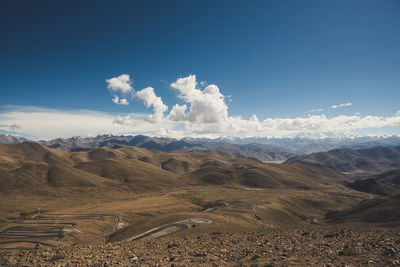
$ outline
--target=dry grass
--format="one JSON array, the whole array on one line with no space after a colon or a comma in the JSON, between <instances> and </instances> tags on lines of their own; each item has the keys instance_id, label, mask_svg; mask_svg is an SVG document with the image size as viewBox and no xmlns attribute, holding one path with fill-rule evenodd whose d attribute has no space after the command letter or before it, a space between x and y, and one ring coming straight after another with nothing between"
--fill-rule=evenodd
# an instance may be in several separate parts
<instances>
[{"instance_id":1,"label":"dry grass","mask_svg":"<svg viewBox=\"0 0 400 267\"><path fill-rule=\"evenodd\" d=\"M354 206L370 195L351 190L334 181L331 172L321 168L310 170L297 166L263 163L257 160L239 157L235 154L205 151L169 153L132 147L126 147L118 149L101 148L86 152L63 152L28 143L24 144L0 146L0 178L0 227L8 226L7 218L20 216L21 212L29 212L39 208L46 213L77 214L110 213L120 216L125 227L111 236L109 240L122 240L161 225L193 217L206 217L214 222L208 225L200 225L175 235L188 235L206 232L255 230L269 227L296 226L321 222L327 212L346 209ZM103 242L106 237L111 234L113 221L108 219L104 221L80 220L76 229L63 240L67 243Z\"/></svg>"}]
</instances>

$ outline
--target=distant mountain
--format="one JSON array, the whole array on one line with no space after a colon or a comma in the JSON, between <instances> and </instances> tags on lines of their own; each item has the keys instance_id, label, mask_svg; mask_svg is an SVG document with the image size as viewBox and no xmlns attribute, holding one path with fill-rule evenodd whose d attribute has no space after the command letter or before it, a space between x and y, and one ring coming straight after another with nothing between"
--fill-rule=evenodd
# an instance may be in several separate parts
<instances>
[{"instance_id":1,"label":"distant mountain","mask_svg":"<svg viewBox=\"0 0 400 267\"><path fill-rule=\"evenodd\" d=\"M378 146L400 146L400 136L374 136L352 137L313 137L303 136L305 137L283 138L250 137L227 139L193 139L187 138L191 140L212 141L217 142L228 142L238 144L243 144L256 143L285 148L294 151L298 154L307 154L332 150L332 149L343 148L355 149L370 148Z\"/></svg>"},{"instance_id":2,"label":"distant mountain","mask_svg":"<svg viewBox=\"0 0 400 267\"><path fill-rule=\"evenodd\" d=\"M180 140L172 138L159 138L140 135L136 136L127 136L101 135L99 136L86 138L78 137L74 137L66 139L60 138L48 141L38 141L43 145L65 151L87 151L99 147L107 147L116 148L124 146L132 146L156 149L162 151L179 151L212 150L236 153L249 157L254 157L263 161L284 161L296 155L327 151L334 149L343 148L355 149L368 148L379 146L400 146L400 137L396 136L374 137L336 138L331 137L327 138L314 138L306 137L284 138L236 138L230 139L220 138L216 139L194 138L184 138ZM0 143L19 143L27 140L26 139L13 136L0 135Z\"/></svg>"},{"instance_id":3,"label":"distant mountain","mask_svg":"<svg viewBox=\"0 0 400 267\"><path fill-rule=\"evenodd\" d=\"M336 149L326 152L319 152L304 156L296 156L286 161L285 164L291 164L300 165L305 168L308 166L323 166L342 173L346 173L348 180L339 179L349 187L356 190L372 194L381 195L395 195L400 194L400 146L393 146L391 147L377 147L365 149Z\"/></svg>"},{"instance_id":4,"label":"distant mountain","mask_svg":"<svg viewBox=\"0 0 400 267\"><path fill-rule=\"evenodd\" d=\"M237 153L247 157L253 157L263 161L283 161L296 155L293 151L273 146L258 144L235 144L224 142L213 142L189 140L180 140L169 138L159 138L140 135L136 136L125 136L103 135L98 137L87 138L75 137L67 139L60 138L48 141L40 141L40 143L48 147L66 151L76 152L77 151L87 151L99 147L104 147L117 148L127 146L132 146L144 148L155 149L166 152L173 151L193 151L204 150L228 152L233 153Z\"/></svg>"},{"instance_id":5,"label":"distant mountain","mask_svg":"<svg viewBox=\"0 0 400 267\"><path fill-rule=\"evenodd\" d=\"M2 134L0 136L0 144L15 144L27 141L27 139L20 137L10 135L6 135Z\"/></svg>"},{"instance_id":6,"label":"distant mountain","mask_svg":"<svg viewBox=\"0 0 400 267\"><path fill-rule=\"evenodd\" d=\"M377 147L365 149L336 149L326 152L311 153L310 155L293 157L284 163L289 164L299 162L317 164L319 164L337 171L351 174L367 178L366 175L376 174L400 168L400 146L393 146L389 147Z\"/></svg>"}]
</instances>

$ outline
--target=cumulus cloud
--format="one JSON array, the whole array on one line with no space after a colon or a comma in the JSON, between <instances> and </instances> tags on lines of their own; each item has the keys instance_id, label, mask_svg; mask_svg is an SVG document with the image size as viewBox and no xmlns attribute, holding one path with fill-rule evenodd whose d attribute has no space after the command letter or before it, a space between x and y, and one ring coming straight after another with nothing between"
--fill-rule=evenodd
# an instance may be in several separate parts
<instances>
[{"instance_id":1,"label":"cumulus cloud","mask_svg":"<svg viewBox=\"0 0 400 267\"><path fill-rule=\"evenodd\" d=\"M112 100L114 104L119 104L119 97L118 96L114 96L114 98Z\"/></svg>"},{"instance_id":2,"label":"cumulus cloud","mask_svg":"<svg viewBox=\"0 0 400 267\"><path fill-rule=\"evenodd\" d=\"M35 136L39 139L51 139L61 137L84 136L108 133L113 134L137 134L160 135L179 138L186 137L206 137L211 138L235 136L291 136L304 133L336 133L351 134L363 129L376 129L386 127L400 127L400 111L391 116L356 116L346 116L342 115L329 118L325 115L315 115L306 117L288 118L268 118L261 120L254 114L248 119L229 116L226 121L219 123L203 123L177 122L164 118L158 123L151 123L145 120L148 115L135 113L121 115L117 117L113 114L102 112L86 110L63 110L33 107L14 106L0 109L0 120L2 126L12 127L17 126L18 133Z\"/></svg>"},{"instance_id":3,"label":"cumulus cloud","mask_svg":"<svg viewBox=\"0 0 400 267\"><path fill-rule=\"evenodd\" d=\"M339 105L335 105L331 106L331 108L336 109L340 107L347 107L352 105L352 103L350 102L346 103L340 104Z\"/></svg>"},{"instance_id":4,"label":"cumulus cloud","mask_svg":"<svg viewBox=\"0 0 400 267\"><path fill-rule=\"evenodd\" d=\"M129 93L133 93L133 89L131 85L132 83L128 74L123 74L117 77L114 77L110 79L106 79L107 84L107 88L111 90L112 91L120 92L125 94Z\"/></svg>"},{"instance_id":5,"label":"cumulus cloud","mask_svg":"<svg viewBox=\"0 0 400 267\"><path fill-rule=\"evenodd\" d=\"M198 83L195 75L179 78L169 85L178 92L178 96L184 103L174 105L167 116L162 115L169 109L156 94L153 87L147 87L136 93L137 98L142 99L147 108L153 107L154 113L143 117L144 121L157 124L164 123L166 127L158 132L162 135L178 136L207 137L246 136L284 136L309 132L317 133L322 132L340 131L345 132L363 129L400 126L400 116L396 115L390 117L368 116L361 117L357 114L353 116L346 116L342 115L330 118L323 114L319 115L310 115L306 117L288 118L266 118L260 121L254 113L247 121L239 116L233 117L228 115L228 108L225 102L226 97L221 93L217 85L208 83L203 81ZM114 120L114 124L125 125L134 124L129 116L122 116ZM351 106L352 102L331 106L335 108ZM325 111L323 108L308 111L308 113ZM115 98L115 102L121 101Z\"/></svg>"},{"instance_id":6,"label":"cumulus cloud","mask_svg":"<svg viewBox=\"0 0 400 267\"><path fill-rule=\"evenodd\" d=\"M386 117L372 116L346 116L342 115L330 118L325 115L315 115L306 117L288 118L267 118L259 122L254 114L248 121L239 117L229 117L227 122L223 124L188 124L185 129L188 135L201 136L212 134L219 136L291 136L303 133L325 133L330 132L351 134L350 133L365 129L376 129L386 127L396 127L400 126L400 116L390 116Z\"/></svg>"},{"instance_id":7,"label":"cumulus cloud","mask_svg":"<svg viewBox=\"0 0 400 267\"><path fill-rule=\"evenodd\" d=\"M128 100L124 98L120 99L119 97L115 95L113 99L112 98L113 103L114 103L118 105L129 105L129 101Z\"/></svg>"},{"instance_id":8,"label":"cumulus cloud","mask_svg":"<svg viewBox=\"0 0 400 267\"><path fill-rule=\"evenodd\" d=\"M187 116L186 111L188 106L184 105L175 104L172 108L168 116L168 118L174 121L185 121Z\"/></svg>"},{"instance_id":9,"label":"cumulus cloud","mask_svg":"<svg viewBox=\"0 0 400 267\"><path fill-rule=\"evenodd\" d=\"M188 77L180 78L170 85L172 88L176 89L179 93L178 97L186 103L185 105L175 105L172 109L168 117L170 120L177 121L185 121L195 123L225 123L228 119L228 109L224 100L224 95L220 93L218 86L212 84L206 86L203 90L197 87L196 75L189 75Z\"/></svg>"},{"instance_id":10,"label":"cumulus cloud","mask_svg":"<svg viewBox=\"0 0 400 267\"><path fill-rule=\"evenodd\" d=\"M120 99L120 104L123 105L129 105L129 103L127 99L123 98L124 99Z\"/></svg>"},{"instance_id":11,"label":"cumulus cloud","mask_svg":"<svg viewBox=\"0 0 400 267\"><path fill-rule=\"evenodd\" d=\"M132 120L130 115L122 116L118 115L118 117L113 120L114 125L115 124L124 125L128 125L133 123L133 120Z\"/></svg>"},{"instance_id":12,"label":"cumulus cloud","mask_svg":"<svg viewBox=\"0 0 400 267\"><path fill-rule=\"evenodd\" d=\"M300 118L266 119L261 124L268 129L282 131L293 131L297 132L308 131L318 131L322 132L337 131L344 131L369 128L379 128L389 126L400 126L400 117L391 117L369 116L359 117L361 116L348 116L342 115L330 118L328 118L324 115L316 115L305 118L299 117Z\"/></svg>"},{"instance_id":13,"label":"cumulus cloud","mask_svg":"<svg viewBox=\"0 0 400 267\"><path fill-rule=\"evenodd\" d=\"M168 110L168 106L165 105L160 97L157 96L154 91L154 88L151 87L147 87L136 93L136 94L139 99L143 100L146 107L153 107L154 113L145 117L145 120L149 122L156 123L161 122L163 117L163 113Z\"/></svg>"},{"instance_id":14,"label":"cumulus cloud","mask_svg":"<svg viewBox=\"0 0 400 267\"><path fill-rule=\"evenodd\" d=\"M168 111L168 107L151 86L134 93L129 75L124 74L117 77L107 80L108 87L113 96L112 101L119 105L129 105L127 98L122 98L124 93L129 92L131 96L142 100L145 106L153 109L153 114L128 113L117 116L108 113L88 110L62 110L34 107L12 106L0 107L0 129L17 130L21 133L43 139L50 139L60 137L84 136L108 133L113 134L142 134L174 137L178 138L187 137L206 137L210 138L240 136L283 136L293 136L305 133L309 134L338 133L352 134L358 133L364 129L372 129L370 133L375 129L387 127L400 127L400 111L390 116L380 116L355 114L351 116L343 115L328 117L323 114L317 114L292 118L259 118L255 113L247 119L237 116L229 116L227 106L225 102L228 98L223 95L217 85L197 82L195 75L179 78L169 86L176 92L183 103L173 105L168 115L163 115ZM331 107L336 108L350 106L350 102ZM321 108L314 111L323 111Z\"/></svg>"}]
</instances>

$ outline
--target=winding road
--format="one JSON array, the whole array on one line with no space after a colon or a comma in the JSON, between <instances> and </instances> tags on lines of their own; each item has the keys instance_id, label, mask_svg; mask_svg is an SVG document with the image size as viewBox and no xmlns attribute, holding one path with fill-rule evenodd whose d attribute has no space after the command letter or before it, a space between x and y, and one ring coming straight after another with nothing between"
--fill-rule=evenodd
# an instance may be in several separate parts
<instances>
[{"instance_id":1,"label":"winding road","mask_svg":"<svg viewBox=\"0 0 400 267\"><path fill-rule=\"evenodd\" d=\"M212 221L206 218L192 218L172 223L164 225L154 228L139 235L126 239L124 240L127 241L133 241L142 239L151 236L157 238L184 230L188 229L189 228L188 224L193 223L204 223L208 224L212 222ZM159 234L161 232L169 228L176 228L171 231L166 231L165 233ZM158 234L160 235L155 235Z\"/></svg>"},{"instance_id":2,"label":"winding road","mask_svg":"<svg viewBox=\"0 0 400 267\"><path fill-rule=\"evenodd\" d=\"M105 220L105 217L111 217L115 219L115 223L113 227L113 233L117 230L121 221L120 217L114 214L47 214L43 215L37 215L31 218L25 219L18 219L13 222L19 226L10 227L0 231L0 246L3 245L21 243L29 243L38 244L46 246L56 246L48 241L57 241L65 237L64 233L65 229L76 227L77 223L75 222L60 222L58 221L71 220L92 219L101 220ZM28 247L0 247L0 249L28 249Z\"/></svg>"},{"instance_id":3,"label":"winding road","mask_svg":"<svg viewBox=\"0 0 400 267\"><path fill-rule=\"evenodd\" d=\"M18 219L13 222L18 225L16 226L8 227L0 232L0 249L32 249L32 247L24 247L20 246L16 247L7 247L8 244L16 244L21 243L26 244L30 243L40 245L52 247L56 246L52 241L58 241L64 238L66 229L71 229L77 226L76 220L90 219L99 220L105 220L106 217L112 217L115 221L113 228L113 232L117 231L121 222L121 218L114 214L42 214L25 219ZM124 241L130 241L139 240L148 237L157 238L184 230L189 229L189 224L202 223L210 224L212 221L206 218L191 218L181 221L179 221L154 228L144 233L127 239Z\"/></svg>"}]
</instances>

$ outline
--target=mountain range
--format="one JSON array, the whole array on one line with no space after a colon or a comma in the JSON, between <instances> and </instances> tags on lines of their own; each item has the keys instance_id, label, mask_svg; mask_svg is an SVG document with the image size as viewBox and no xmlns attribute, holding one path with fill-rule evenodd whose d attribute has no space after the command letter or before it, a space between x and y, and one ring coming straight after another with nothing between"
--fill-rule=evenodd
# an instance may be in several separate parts
<instances>
[{"instance_id":1,"label":"mountain range","mask_svg":"<svg viewBox=\"0 0 400 267\"><path fill-rule=\"evenodd\" d=\"M377 146L387 146L400 145L400 138L396 136L378 137L335 138L324 138L316 139L304 137L305 138L247 138L219 139L202 139L184 138L180 140L172 138L163 138L144 136L143 135L131 136L100 135L95 137L85 137L59 138L52 140L42 140L38 142L48 147L66 151L87 151L99 147L105 147L118 148L124 146L133 146L145 148L151 148L166 152L173 151L185 151L208 150L237 153L247 157L253 157L263 161L284 161L294 156L324 151L341 148L355 149L376 147ZM0 143L11 144L28 141L27 139L9 135L0 135Z\"/></svg>"},{"instance_id":2,"label":"mountain range","mask_svg":"<svg viewBox=\"0 0 400 267\"><path fill-rule=\"evenodd\" d=\"M70 152L49 148L38 143L30 142L26 142L18 144L0 144L0 191L9 190L29 187L29 188L45 186L54 188L73 187L105 187L109 188L124 186L140 192L152 191L164 188L194 184L219 185L238 185L261 188L291 188L300 187L315 188L329 182L329 175L320 170L312 172L295 165L265 164L255 158L247 158L235 153L212 151L202 151L186 152L182 151L168 152L131 146L126 146L116 149L105 147L96 148L90 151ZM332 180L336 179L335 175L331 175Z\"/></svg>"},{"instance_id":3,"label":"mountain range","mask_svg":"<svg viewBox=\"0 0 400 267\"><path fill-rule=\"evenodd\" d=\"M257 230L269 227L333 224L344 222L374 222L397 223L400 219L400 213L389 211L400 206L399 172L397 166L400 147L378 147L365 150L350 150L322 152L294 158L283 164L263 162L253 157L246 157L238 153L189 148L196 147L196 143L163 138L158 139L142 136L130 137L100 136L92 144L82 138L58 139L45 145L38 142L25 142L14 144L0 144L0 219L11 227L13 223L8 218L21 218L40 209L43 214L114 214L123 218L124 225L110 236L110 241L120 241L140 234L157 227L190 218L206 218L213 223L202 226L191 226L189 233L211 233L221 231L227 227L232 231ZM104 226L82 223L79 231L70 233L64 240L71 243L97 240L105 233ZM357 174L356 176L340 171L341 164L332 164L342 158L347 160ZM378 172L372 173L361 161L373 163ZM161 151L154 147L169 148L173 151ZM189 151L177 151L176 147L184 147ZM363 169L365 176L358 176ZM9 236L2 236L10 243ZM102 145L89 150L90 146Z\"/></svg>"},{"instance_id":4,"label":"mountain range","mask_svg":"<svg viewBox=\"0 0 400 267\"><path fill-rule=\"evenodd\" d=\"M78 137L74 137L66 139L60 138L48 141L40 140L39 143L48 147L64 151L76 152L81 151L88 151L95 148L101 147L118 148L126 146L132 146L144 148L155 149L166 152L175 151L193 151L204 150L228 152L233 153L237 153L247 157L253 157L263 161L283 161L295 155L294 151L274 146L253 143L251 144L234 144L226 142L194 141L196 140L179 140L171 138L159 138L140 135L136 136L126 136L100 135L102 136L84 138ZM1 136L0 141L2 143L12 144L26 141L26 139L19 139L18 137L6 136Z\"/></svg>"},{"instance_id":5,"label":"mountain range","mask_svg":"<svg viewBox=\"0 0 400 267\"><path fill-rule=\"evenodd\" d=\"M310 136L306 135L304 136L299 136L291 138L278 138L256 137L237 137L229 139L224 138L214 139L200 139L186 138L183 140L211 141L214 142L228 142L236 144L246 144L255 143L284 148L294 151L298 154L308 154L318 152L328 151L333 149L342 148L355 149L370 148L378 146L400 146L400 137L395 135L379 136L363 136L341 137L317 136Z\"/></svg>"},{"instance_id":6,"label":"mountain range","mask_svg":"<svg viewBox=\"0 0 400 267\"><path fill-rule=\"evenodd\" d=\"M353 179L353 182L344 181L348 187L364 192L380 195L395 195L400 194L400 146L390 146L386 147L377 147L365 149L336 149L326 152L320 152L307 155L293 157L285 162L285 164L296 164L305 167L310 166L323 166L338 172L345 174L348 179Z\"/></svg>"},{"instance_id":7,"label":"mountain range","mask_svg":"<svg viewBox=\"0 0 400 267\"><path fill-rule=\"evenodd\" d=\"M307 155L293 157L284 163L288 164L296 162L301 162L319 164L340 172L359 176L364 176L388 171L394 169L400 168L400 146L390 146L386 147L376 147L365 149L334 149L327 152L320 152Z\"/></svg>"}]
</instances>

